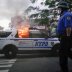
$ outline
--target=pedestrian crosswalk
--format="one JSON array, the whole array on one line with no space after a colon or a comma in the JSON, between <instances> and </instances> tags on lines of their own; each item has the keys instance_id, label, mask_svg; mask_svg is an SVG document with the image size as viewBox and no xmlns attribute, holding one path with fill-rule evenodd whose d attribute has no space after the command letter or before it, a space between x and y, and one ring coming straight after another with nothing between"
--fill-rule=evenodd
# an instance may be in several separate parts
<instances>
[{"instance_id":1,"label":"pedestrian crosswalk","mask_svg":"<svg viewBox=\"0 0 72 72\"><path fill-rule=\"evenodd\" d=\"M13 65L16 61L18 59L0 59L0 72L9 72L9 70Z\"/></svg>"}]
</instances>

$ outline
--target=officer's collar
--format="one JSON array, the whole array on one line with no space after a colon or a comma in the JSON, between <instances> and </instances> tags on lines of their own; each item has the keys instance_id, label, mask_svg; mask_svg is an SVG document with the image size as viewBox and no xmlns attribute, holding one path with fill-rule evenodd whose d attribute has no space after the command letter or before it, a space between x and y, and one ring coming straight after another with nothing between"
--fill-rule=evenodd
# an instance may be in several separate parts
<instances>
[{"instance_id":1,"label":"officer's collar","mask_svg":"<svg viewBox=\"0 0 72 72\"><path fill-rule=\"evenodd\" d=\"M66 10L62 12L64 13L61 15L63 15L67 12L69 11Z\"/></svg>"},{"instance_id":2,"label":"officer's collar","mask_svg":"<svg viewBox=\"0 0 72 72\"><path fill-rule=\"evenodd\" d=\"M62 16L67 12L69 11L65 10L63 12L62 10L60 16Z\"/></svg>"}]
</instances>

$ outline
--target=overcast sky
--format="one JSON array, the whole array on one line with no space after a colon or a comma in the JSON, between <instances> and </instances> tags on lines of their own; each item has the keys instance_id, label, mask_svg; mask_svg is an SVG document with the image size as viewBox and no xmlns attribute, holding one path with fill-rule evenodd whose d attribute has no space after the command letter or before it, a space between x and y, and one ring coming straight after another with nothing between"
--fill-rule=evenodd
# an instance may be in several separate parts
<instances>
[{"instance_id":1,"label":"overcast sky","mask_svg":"<svg viewBox=\"0 0 72 72\"><path fill-rule=\"evenodd\" d=\"M0 26L4 27L5 29L9 28L9 24L11 20L11 17L15 16L17 10L18 11L23 11L27 8L30 3L30 0L0 0Z\"/></svg>"},{"instance_id":2,"label":"overcast sky","mask_svg":"<svg viewBox=\"0 0 72 72\"><path fill-rule=\"evenodd\" d=\"M30 0L0 0L0 18L5 17L10 17L15 14L16 10L18 11L18 10L22 11L26 9L30 3Z\"/></svg>"},{"instance_id":3,"label":"overcast sky","mask_svg":"<svg viewBox=\"0 0 72 72\"><path fill-rule=\"evenodd\" d=\"M17 10L18 11L23 11L31 4L30 0L0 0L0 26L5 27L3 28L8 28L8 25L10 21L11 17L15 16ZM41 1L45 1L43 0L37 0L37 3L34 5L39 5Z\"/></svg>"}]
</instances>

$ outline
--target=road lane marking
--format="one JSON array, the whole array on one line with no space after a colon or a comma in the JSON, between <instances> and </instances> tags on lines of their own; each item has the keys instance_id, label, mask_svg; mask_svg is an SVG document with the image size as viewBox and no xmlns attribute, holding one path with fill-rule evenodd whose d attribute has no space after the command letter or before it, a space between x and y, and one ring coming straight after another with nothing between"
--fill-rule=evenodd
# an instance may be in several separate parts
<instances>
[{"instance_id":1,"label":"road lane marking","mask_svg":"<svg viewBox=\"0 0 72 72\"><path fill-rule=\"evenodd\" d=\"M9 62L15 62L16 60L17 59L13 59L9 60Z\"/></svg>"},{"instance_id":2,"label":"road lane marking","mask_svg":"<svg viewBox=\"0 0 72 72\"><path fill-rule=\"evenodd\" d=\"M10 65L0 65L0 67L12 67L13 64L8 64Z\"/></svg>"},{"instance_id":3,"label":"road lane marking","mask_svg":"<svg viewBox=\"0 0 72 72\"><path fill-rule=\"evenodd\" d=\"M17 60L15 59L10 59L6 60L1 60L0 62L15 62Z\"/></svg>"},{"instance_id":4,"label":"road lane marking","mask_svg":"<svg viewBox=\"0 0 72 72\"><path fill-rule=\"evenodd\" d=\"M5 54L0 54L0 57L3 57L4 55Z\"/></svg>"},{"instance_id":5,"label":"road lane marking","mask_svg":"<svg viewBox=\"0 0 72 72\"><path fill-rule=\"evenodd\" d=\"M1 62L0 65L3 64L12 64L16 62Z\"/></svg>"},{"instance_id":6,"label":"road lane marking","mask_svg":"<svg viewBox=\"0 0 72 72\"><path fill-rule=\"evenodd\" d=\"M16 61L18 59L4 59L6 60L2 59L4 60L0 60L0 70L1 68L0 72L9 72L9 70L13 65Z\"/></svg>"},{"instance_id":7,"label":"road lane marking","mask_svg":"<svg viewBox=\"0 0 72 72\"><path fill-rule=\"evenodd\" d=\"M9 70L0 70L0 72L9 72Z\"/></svg>"}]
</instances>

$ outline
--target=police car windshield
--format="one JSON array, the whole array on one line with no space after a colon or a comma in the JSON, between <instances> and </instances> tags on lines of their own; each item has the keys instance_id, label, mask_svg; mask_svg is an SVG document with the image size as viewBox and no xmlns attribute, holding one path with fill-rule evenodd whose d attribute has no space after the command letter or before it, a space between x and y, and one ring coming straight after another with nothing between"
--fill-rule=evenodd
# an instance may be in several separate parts
<instances>
[{"instance_id":1,"label":"police car windshield","mask_svg":"<svg viewBox=\"0 0 72 72\"><path fill-rule=\"evenodd\" d=\"M2 32L4 31L0 32L0 38L4 38L9 36L11 33L12 32Z\"/></svg>"}]
</instances>

